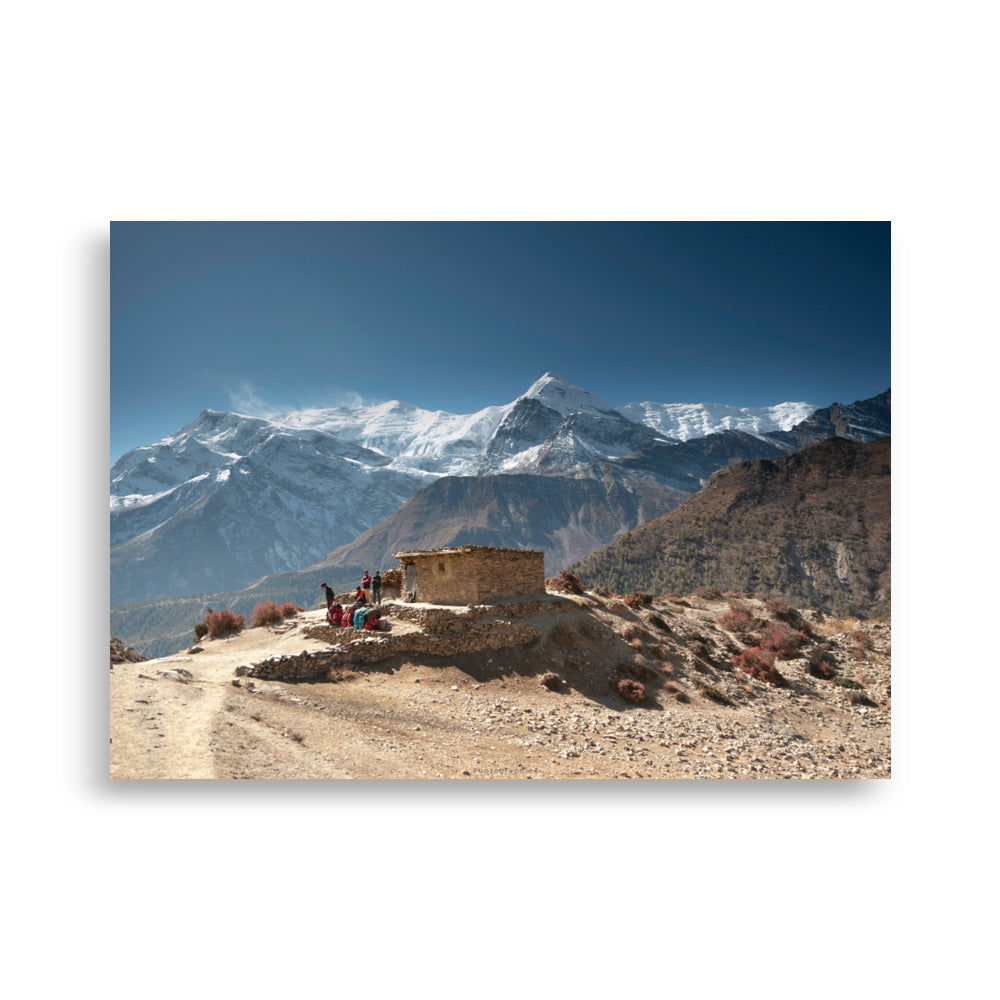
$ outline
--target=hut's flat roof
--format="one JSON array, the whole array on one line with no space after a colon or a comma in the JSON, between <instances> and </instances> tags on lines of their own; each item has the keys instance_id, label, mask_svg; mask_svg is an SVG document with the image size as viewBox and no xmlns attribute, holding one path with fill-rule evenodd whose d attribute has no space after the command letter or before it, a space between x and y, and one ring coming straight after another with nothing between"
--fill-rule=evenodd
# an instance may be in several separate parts
<instances>
[{"instance_id":1,"label":"hut's flat roof","mask_svg":"<svg viewBox=\"0 0 1000 1000\"><path fill-rule=\"evenodd\" d=\"M543 554L540 550L510 549L471 545L464 546L446 547L438 549L406 551L392 554L394 559L401 559L407 557L434 556L477 553L506 553Z\"/></svg>"}]
</instances>

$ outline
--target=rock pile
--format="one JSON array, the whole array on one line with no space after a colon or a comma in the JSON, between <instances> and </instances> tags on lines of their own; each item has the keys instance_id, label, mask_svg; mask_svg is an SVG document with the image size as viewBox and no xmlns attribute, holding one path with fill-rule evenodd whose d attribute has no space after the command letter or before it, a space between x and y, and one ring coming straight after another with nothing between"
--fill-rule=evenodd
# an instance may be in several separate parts
<instances>
[{"instance_id":1,"label":"rock pile","mask_svg":"<svg viewBox=\"0 0 1000 1000\"><path fill-rule=\"evenodd\" d=\"M131 647L126 647L122 641L115 637L110 637L110 663L113 668L114 663L133 662L144 662L147 658Z\"/></svg>"}]
</instances>

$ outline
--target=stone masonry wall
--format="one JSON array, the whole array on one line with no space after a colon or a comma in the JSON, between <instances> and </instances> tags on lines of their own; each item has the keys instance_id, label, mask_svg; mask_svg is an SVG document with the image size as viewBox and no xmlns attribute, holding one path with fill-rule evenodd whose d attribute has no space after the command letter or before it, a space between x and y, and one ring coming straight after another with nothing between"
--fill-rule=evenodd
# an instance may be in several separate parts
<instances>
[{"instance_id":1,"label":"stone masonry wall","mask_svg":"<svg viewBox=\"0 0 1000 1000\"><path fill-rule=\"evenodd\" d=\"M477 554L472 571L475 577L477 601L487 602L513 596L544 593L544 556L543 552L499 549L490 549Z\"/></svg>"},{"instance_id":2,"label":"stone masonry wall","mask_svg":"<svg viewBox=\"0 0 1000 1000\"><path fill-rule=\"evenodd\" d=\"M289 656L275 656L237 669L237 676L283 681L326 680L333 670L349 669L396 655L448 656L525 645L538 639L542 633L526 622L514 620L544 612L563 610L573 606L570 601L551 599L510 605L500 608L487 606L457 609L402 604L393 606L392 614L419 625L421 630L397 634L364 632L321 625L305 629L307 635L330 643L332 648Z\"/></svg>"},{"instance_id":3,"label":"stone masonry wall","mask_svg":"<svg viewBox=\"0 0 1000 1000\"><path fill-rule=\"evenodd\" d=\"M411 562L416 568L416 592L418 601L440 604L460 604L475 603L477 599L474 576L469 572L470 563L465 553L441 553L406 557L403 563Z\"/></svg>"},{"instance_id":4,"label":"stone masonry wall","mask_svg":"<svg viewBox=\"0 0 1000 1000\"><path fill-rule=\"evenodd\" d=\"M424 553L403 553L399 557L403 565L412 564L416 570L417 601L438 604L469 604L544 592L544 555L540 552L467 546Z\"/></svg>"}]
</instances>

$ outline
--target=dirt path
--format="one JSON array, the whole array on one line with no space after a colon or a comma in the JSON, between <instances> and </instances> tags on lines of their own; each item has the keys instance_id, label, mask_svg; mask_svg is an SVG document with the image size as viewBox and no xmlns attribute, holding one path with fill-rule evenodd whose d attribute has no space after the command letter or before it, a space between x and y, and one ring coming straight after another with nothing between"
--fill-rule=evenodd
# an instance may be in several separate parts
<instances>
[{"instance_id":1,"label":"dirt path","mask_svg":"<svg viewBox=\"0 0 1000 1000\"><path fill-rule=\"evenodd\" d=\"M323 648L323 644L301 635L293 625L272 627L266 639L267 651L261 655L262 629L252 629L230 638L203 641L201 653L177 655L134 663L116 663L111 670L110 734L110 775L114 778L218 778L216 750L220 719L231 696L233 676L236 666L270 653L298 652L302 649ZM323 612L312 612L302 617L321 621Z\"/></svg>"}]
</instances>

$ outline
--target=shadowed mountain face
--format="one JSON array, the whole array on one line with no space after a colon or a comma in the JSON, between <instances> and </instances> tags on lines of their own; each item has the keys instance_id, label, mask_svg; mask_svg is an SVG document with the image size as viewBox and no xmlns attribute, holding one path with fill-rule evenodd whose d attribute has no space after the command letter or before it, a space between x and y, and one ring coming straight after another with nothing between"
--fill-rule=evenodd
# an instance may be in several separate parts
<instances>
[{"instance_id":1,"label":"shadowed mountain face","mask_svg":"<svg viewBox=\"0 0 1000 1000\"><path fill-rule=\"evenodd\" d=\"M781 594L797 605L840 614L888 616L890 596L890 438L881 438L868 444L833 437L788 457L744 462L719 471L703 490L674 511L637 527L607 547L583 559L573 569L588 586L603 586L619 592L687 593L700 586L714 585L723 590L762 595Z\"/></svg>"},{"instance_id":2,"label":"shadowed mountain face","mask_svg":"<svg viewBox=\"0 0 1000 1000\"><path fill-rule=\"evenodd\" d=\"M652 477L625 476L608 465L586 478L515 475L472 477L446 477L424 488L395 513L353 542L330 553L316 568L358 564L382 569L395 566L393 553L410 548L426 549L464 544L542 550L545 554L547 572L553 572L612 540L626 524L635 524L668 511L684 500L687 494L664 487Z\"/></svg>"}]
</instances>

